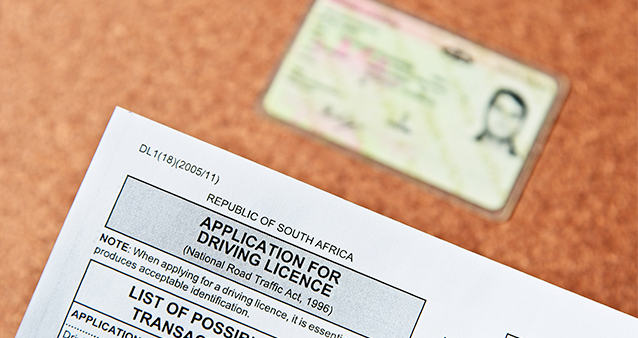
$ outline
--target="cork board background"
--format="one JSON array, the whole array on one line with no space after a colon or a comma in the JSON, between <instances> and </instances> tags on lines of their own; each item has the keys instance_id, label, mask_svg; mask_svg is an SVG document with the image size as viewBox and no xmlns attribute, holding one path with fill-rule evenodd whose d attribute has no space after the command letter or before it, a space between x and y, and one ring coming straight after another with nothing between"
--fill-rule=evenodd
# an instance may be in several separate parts
<instances>
[{"instance_id":1,"label":"cork board background","mask_svg":"<svg viewBox=\"0 0 638 338\"><path fill-rule=\"evenodd\" d=\"M638 316L637 55L637 6L636 1L516 0L387 1L394 6L495 49L569 76L573 88L510 221L498 224L487 221L435 197L416 186L360 160L293 131L256 113L255 105L308 7L308 1L193 0L175 1L51 1L25 0L0 2L0 337L13 337L114 106L118 105L443 239L631 315Z\"/></svg>"}]
</instances>

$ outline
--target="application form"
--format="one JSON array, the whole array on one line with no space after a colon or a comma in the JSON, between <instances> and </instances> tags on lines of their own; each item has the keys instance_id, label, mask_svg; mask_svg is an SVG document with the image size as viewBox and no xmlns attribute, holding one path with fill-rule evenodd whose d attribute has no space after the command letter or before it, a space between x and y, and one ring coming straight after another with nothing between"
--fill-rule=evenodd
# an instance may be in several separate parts
<instances>
[{"instance_id":1,"label":"application form","mask_svg":"<svg viewBox=\"0 0 638 338\"><path fill-rule=\"evenodd\" d=\"M638 319L612 309L465 250L152 121L121 108L116 108L74 201L27 310L16 337L73 337L244 338L263 337L396 338L493 337L497 338L570 337L637 337Z\"/></svg>"}]
</instances>

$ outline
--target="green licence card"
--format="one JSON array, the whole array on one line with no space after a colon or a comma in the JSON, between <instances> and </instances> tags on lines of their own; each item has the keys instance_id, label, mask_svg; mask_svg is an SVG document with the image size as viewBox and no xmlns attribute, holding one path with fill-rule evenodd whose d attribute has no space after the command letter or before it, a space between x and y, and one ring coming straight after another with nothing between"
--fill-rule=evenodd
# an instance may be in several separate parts
<instances>
[{"instance_id":1,"label":"green licence card","mask_svg":"<svg viewBox=\"0 0 638 338\"><path fill-rule=\"evenodd\" d=\"M340 146L371 159L475 210L491 219L504 220L510 216L567 91L568 83L564 78L551 75L473 43L456 35L380 3L368 0L315 0L263 98L263 107L265 114L335 143Z\"/></svg>"}]
</instances>

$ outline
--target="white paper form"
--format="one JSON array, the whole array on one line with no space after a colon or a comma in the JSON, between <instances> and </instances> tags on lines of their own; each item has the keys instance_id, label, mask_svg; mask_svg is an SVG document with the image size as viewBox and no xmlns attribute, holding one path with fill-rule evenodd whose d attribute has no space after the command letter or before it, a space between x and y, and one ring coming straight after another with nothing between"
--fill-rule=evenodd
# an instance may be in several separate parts
<instances>
[{"instance_id":1,"label":"white paper form","mask_svg":"<svg viewBox=\"0 0 638 338\"><path fill-rule=\"evenodd\" d=\"M106 130L52 252L16 337L158 337L162 338L343 337L405 338L410 337L637 337L637 319L467 251L222 150L117 107Z\"/></svg>"}]
</instances>

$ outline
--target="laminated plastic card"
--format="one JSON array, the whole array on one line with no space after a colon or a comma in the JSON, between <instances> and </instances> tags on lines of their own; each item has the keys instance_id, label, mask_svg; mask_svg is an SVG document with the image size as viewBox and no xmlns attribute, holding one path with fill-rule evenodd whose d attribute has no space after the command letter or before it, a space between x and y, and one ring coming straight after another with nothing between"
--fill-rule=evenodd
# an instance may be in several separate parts
<instances>
[{"instance_id":1,"label":"laminated plastic card","mask_svg":"<svg viewBox=\"0 0 638 338\"><path fill-rule=\"evenodd\" d=\"M637 319L460 248L118 107L112 116L67 217L17 333L17 338L45 337L120 338L246 338L283 337L306 338L441 338L445 337L526 338L638 337Z\"/></svg>"},{"instance_id":2,"label":"laminated plastic card","mask_svg":"<svg viewBox=\"0 0 638 338\"><path fill-rule=\"evenodd\" d=\"M370 0L315 0L263 98L262 106L265 114L364 157L446 198L454 201L492 220L502 221L510 217L567 91L568 83L561 77L551 75L495 52L387 6Z\"/></svg>"}]
</instances>

